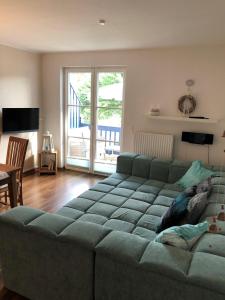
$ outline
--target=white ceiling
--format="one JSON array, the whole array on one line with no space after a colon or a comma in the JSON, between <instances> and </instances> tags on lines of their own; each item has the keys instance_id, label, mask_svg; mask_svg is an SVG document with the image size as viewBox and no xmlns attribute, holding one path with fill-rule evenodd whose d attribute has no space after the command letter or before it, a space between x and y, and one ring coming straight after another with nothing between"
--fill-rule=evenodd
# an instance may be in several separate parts
<instances>
[{"instance_id":1,"label":"white ceiling","mask_svg":"<svg viewBox=\"0 0 225 300\"><path fill-rule=\"evenodd\" d=\"M0 44L8 45L24 49L41 52L64 51L101 50L112 49L126 49L194 45L219 44L225 43L225 0L0 0ZM101 26L96 23L100 19L106 19L106 26Z\"/></svg>"}]
</instances>

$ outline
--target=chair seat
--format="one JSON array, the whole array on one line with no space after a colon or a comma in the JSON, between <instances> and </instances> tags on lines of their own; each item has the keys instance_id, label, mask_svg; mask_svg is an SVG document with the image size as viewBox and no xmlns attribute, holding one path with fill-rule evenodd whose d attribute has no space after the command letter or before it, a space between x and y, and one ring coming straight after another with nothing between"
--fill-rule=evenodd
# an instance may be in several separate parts
<instances>
[{"instance_id":1,"label":"chair seat","mask_svg":"<svg viewBox=\"0 0 225 300\"><path fill-rule=\"evenodd\" d=\"M5 172L0 171L0 178L1 180L9 177L9 175Z\"/></svg>"},{"instance_id":2,"label":"chair seat","mask_svg":"<svg viewBox=\"0 0 225 300\"><path fill-rule=\"evenodd\" d=\"M9 185L5 184L1 186L0 187L0 193L1 193L8 190L8 186Z\"/></svg>"}]
</instances>

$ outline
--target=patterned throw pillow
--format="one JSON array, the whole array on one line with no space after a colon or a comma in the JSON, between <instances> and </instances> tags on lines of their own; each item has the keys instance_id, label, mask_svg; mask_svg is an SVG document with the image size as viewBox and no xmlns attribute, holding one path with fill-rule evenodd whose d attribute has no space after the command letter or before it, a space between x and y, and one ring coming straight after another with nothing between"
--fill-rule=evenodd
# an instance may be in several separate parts
<instances>
[{"instance_id":1,"label":"patterned throw pillow","mask_svg":"<svg viewBox=\"0 0 225 300\"><path fill-rule=\"evenodd\" d=\"M200 218L208 203L208 192L202 192L204 193L199 193L190 199L188 204L187 207L188 212L185 219L186 219L186 223L191 224L197 224Z\"/></svg>"},{"instance_id":2,"label":"patterned throw pillow","mask_svg":"<svg viewBox=\"0 0 225 300\"><path fill-rule=\"evenodd\" d=\"M201 193L208 192L208 194L211 192L212 188L212 177L208 177L207 179L200 183L196 186L196 193Z\"/></svg>"},{"instance_id":3,"label":"patterned throw pillow","mask_svg":"<svg viewBox=\"0 0 225 300\"><path fill-rule=\"evenodd\" d=\"M205 222L195 225L185 224L187 225L177 226L171 227L163 231L159 234L158 234L154 240L156 242L162 243L181 248L187 250L189 250L201 236L203 233L207 232L208 228L208 223L206 220Z\"/></svg>"}]
</instances>

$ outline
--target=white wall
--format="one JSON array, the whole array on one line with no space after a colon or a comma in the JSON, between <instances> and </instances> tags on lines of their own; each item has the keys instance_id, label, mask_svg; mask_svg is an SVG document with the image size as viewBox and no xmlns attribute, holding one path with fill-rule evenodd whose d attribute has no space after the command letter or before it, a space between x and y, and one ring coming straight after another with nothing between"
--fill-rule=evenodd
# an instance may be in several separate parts
<instances>
[{"instance_id":1,"label":"white wall","mask_svg":"<svg viewBox=\"0 0 225 300\"><path fill-rule=\"evenodd\" d=\"M185 80L194 79L196 83L193 89L194 94L197 98L197 104L196 115L203 115L212 118L225 119L225 45L212 47L193 47L143 50L88 52L44 54L42 57L43 103L45 129L49 130L54 134L55 145L58 150L62 151L62 128L61 124L62 92L60 85L62 81L62 67L71 67L82 66L88 67L113 65L126 66L127 71L126 82L126 92L124 126L124 138L123 151L133 151L133 137L136 130L143 130L164 133L172 133L176 135L175 156L180 159L201 159L207 162L207 146L192 145L180 142L180 137L182 130L215 133L215 144L210 147L210 163L220 164L223 160L225 143L220 137L223 129L225 129L225 123L221 122L217 125L179 123L175 122L149 120L145 116L151 105L156 103L160 104L162 115L180 115L177 109L177 100L186 93Z\"/></svg>"},{"instance_id":2,"label":"white wall","mask_svg":"<svg viewBox=\"0 0 225 300\"><path fill-rule=\"evenodd\" d=\"M37 54L19 50L13 48L0 45L0 110L4 107L41 107L41 60L40 55ZM36 165L37 159L37 152L39 141L39 137L38 133L24 133L20 134L12 134L14 135L30 139L25 164L25 170L31 169ZM1 134L0 139L0 161L4 162L5 160L9 134Z\"/></svg>"}]
</instances>

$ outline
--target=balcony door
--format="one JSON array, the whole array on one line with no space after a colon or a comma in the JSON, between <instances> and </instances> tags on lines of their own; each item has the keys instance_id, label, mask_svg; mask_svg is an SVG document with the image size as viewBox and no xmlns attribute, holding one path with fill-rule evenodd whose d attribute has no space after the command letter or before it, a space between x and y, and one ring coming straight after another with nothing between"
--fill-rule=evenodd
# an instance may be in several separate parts
<instances>
[{"instance_id":1,"label":"balcony door","mask_svg":"<svg viewBox=\"0 0 225 300\"><path fill-rule=\"evenodd\" d=\"M82 68L67 68L65 74L65 160L65 166L69 169L78 169L93 173L111 173L115 171L116 167L116 159L120 152L121 146L123 110L124 94L124 70L117 68L92 69Z\"/></svg>"}]
</instances>

